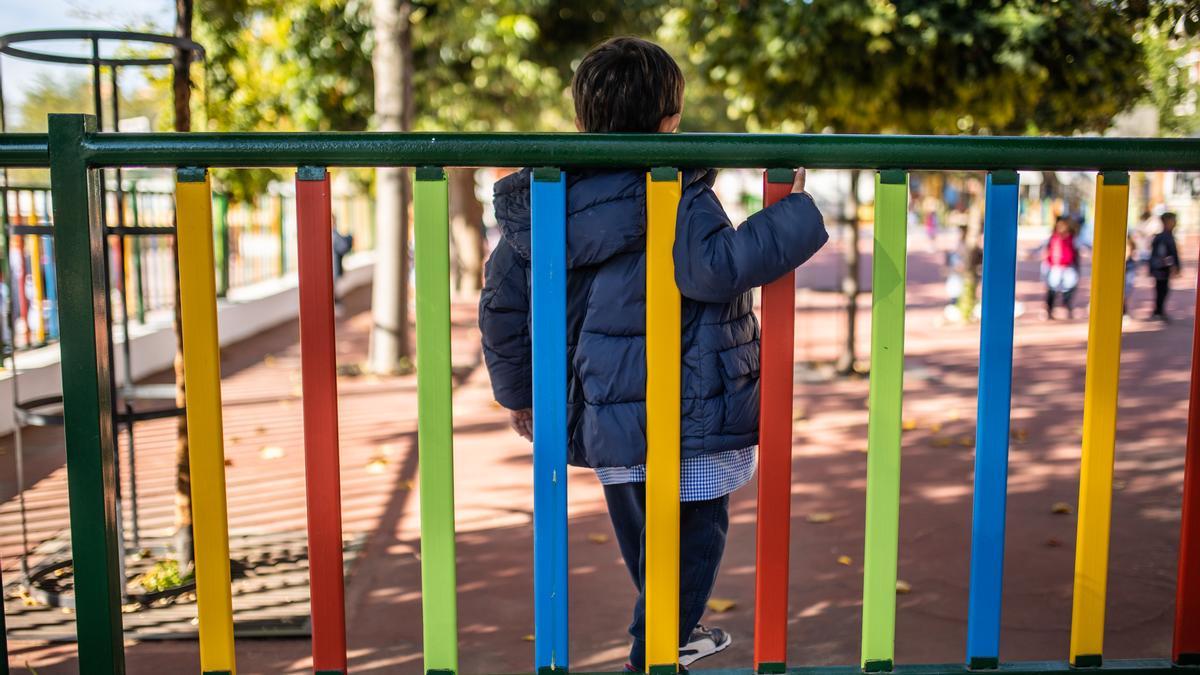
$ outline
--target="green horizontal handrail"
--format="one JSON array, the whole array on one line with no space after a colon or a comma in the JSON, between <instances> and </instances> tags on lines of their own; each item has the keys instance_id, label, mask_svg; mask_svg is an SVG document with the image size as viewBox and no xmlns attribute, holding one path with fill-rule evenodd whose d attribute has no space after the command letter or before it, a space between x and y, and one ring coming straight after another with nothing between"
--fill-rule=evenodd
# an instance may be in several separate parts
<instances>
[{"instance_id":1,"label":"green horizontal handrail","mask_svg":"<svg viewBox=\"0 0 1200 675\"><path fill-rule=\"evenodd\" d=\"M649 166L756 168L778 166L851 169L903 168L913 170L1200 170L1200 139L1081 137L1015 137L801 134L709 134L451 133L328 132L314 133L193 133L92 133L83 138L83 156L91 166L174 166L281 167L305 165L336 166L556 166L602 168ZM14 134L0 137L0 166L47 166L46 135Z\"/></svg>"},{"instance_id":2,"label":"green horizontal handrail","mask_svg":"<svg viewBox=\"0 0 1200 675\"><path fill-rule=\"evenodd\" d=\"M0 167L11 168L44 168L49 166L48 138L47 134L25 133L6 133L0 135Z\"/></svg>"}]
</instances>

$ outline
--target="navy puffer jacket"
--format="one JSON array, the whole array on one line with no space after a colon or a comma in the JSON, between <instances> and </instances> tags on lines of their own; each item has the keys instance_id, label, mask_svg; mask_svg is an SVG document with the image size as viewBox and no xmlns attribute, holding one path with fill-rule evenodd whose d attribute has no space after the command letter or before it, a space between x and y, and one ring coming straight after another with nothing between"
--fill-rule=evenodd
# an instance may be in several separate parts
<instances>
[{"instance_id":1,"label":"navy puffer jacket","mask_svg":"<svg viewBox=\"0 0 1200 675\"><path fill-rule=\"evenodd\" d=\"M810 258L828 240L821 215L808 194L794 194L757 213L735 230L712 190L716 171L685 171L674 248L675 278L682 295L681 453L683 457L748 447L757 443L759 395L759 325L752 311L752 289L775 279ZM570 173L567 200L569 462L578 467L638 466L646 461L645 424L645 173L635 171ZM527 168L496 183L494 204L502 238L487 263L479 316L484 354L497 402L513 411L531 407L530 276L530 172Z\"/></svg>"}]
</instances>

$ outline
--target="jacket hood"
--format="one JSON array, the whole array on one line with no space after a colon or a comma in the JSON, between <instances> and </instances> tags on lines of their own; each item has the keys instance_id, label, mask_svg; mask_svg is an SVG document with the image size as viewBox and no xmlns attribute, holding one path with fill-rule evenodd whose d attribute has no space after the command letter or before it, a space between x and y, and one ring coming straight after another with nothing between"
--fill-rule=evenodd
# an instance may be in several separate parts
<instances>
[{"instance_id":1,"label":"jacket hood","mask_svg":"<svg viewBox=\"0 0 1200 675\"><path fill-rule=\"evenodd\" d=\"M573 268L601 263L616 255L644 247L645 225L645 172L636 170L570 172L567 177L567 267ZM532 170L526 168L497 182L494 189L494 209L502 235L520 257L530 260L530 183ZM713 186L717 171L709 169L683 171L682 186L684 191L699 185Z\"/></svg>"}]
</instances>

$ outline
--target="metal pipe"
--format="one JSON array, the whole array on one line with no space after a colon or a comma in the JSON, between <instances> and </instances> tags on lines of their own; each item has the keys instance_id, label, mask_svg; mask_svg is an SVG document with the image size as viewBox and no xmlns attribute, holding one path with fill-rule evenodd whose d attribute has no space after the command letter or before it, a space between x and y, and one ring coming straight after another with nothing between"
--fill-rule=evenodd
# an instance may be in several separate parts
<instances>
[{"instance_id":1,"label":"metal pipe","mask_svg":"<svg viewBox=\"0 0 1200 675\"><path fill-rule=\"evenodd\" d=\"M334 166L557 166L603 168L661 166L690 167L745 167L804 166L810 168L902 168L912 170L987 170L1114 169L1151 171L1174 170L1200 170L1200 139L1183 139L938 136L733 134L618 134L600 135L571 133L505 134L364 132L360 133L198 133L92 134L84 137L84 154L91 166L227 166L250 167L317 165Z\"/></svg>"},{"instance_id":2,"label":"metal pipe","mask_svg":"<svg viewBox=\"0 0 1200 675\"><path fill-rule=\"evenodd\" d=\"M921 136L823 134L707 134L453 133L401 132L217 133L194 132L185 135L165 133L96 133L85 136L83 153L91 166L188 166L287 167L305 165L348 166L465 166L507 167L559 165L574 168L606 168L658 166L744 168L795 166L836 169L903 168L913 170L1087 170L1200 171L1200 138L1176 138ZM45 167L50 164L45 134L0 135L0 167Z\"/></svg>"}]
</instances>

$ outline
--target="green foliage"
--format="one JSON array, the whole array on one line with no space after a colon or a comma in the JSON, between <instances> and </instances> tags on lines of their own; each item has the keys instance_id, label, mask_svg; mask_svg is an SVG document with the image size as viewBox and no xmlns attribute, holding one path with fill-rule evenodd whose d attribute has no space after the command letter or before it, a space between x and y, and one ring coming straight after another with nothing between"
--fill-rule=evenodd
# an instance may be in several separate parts
<instances>
[{"instance_id":1,"label":"green foliage","mask_svg":"<svg viewBox=\"0 0 1200 675\"><path fill-rule=\"evenodd\" d=\"M1134 39L1134 24L1111 3L1100 0L1037 2L1030 0L818 0L784 3L696 0L668 14L668 23L689 37L688 57L709 83L721 90L730 116L745 119L750 128L782 128L840 132L977 133L1100 130L1143 94L1144 53Z\"/></svg>"},{"instance_id":2,"label":"green foliage","mask_svg":"<svg viewBox=\"0 0 1200 675\"><path fill-rule=\"evenodd\" d=\"M1171 36L1161 30L1151 29L1142 36L1146 46L1149 88L1148 102L1157 109L1161 134L1191 135L1200 129L1200 115L1197 111L1197 86L1190 73L1195 66L1188 67L1190 55L1197 47L1197 39L1184 35Z\"/></svg>"},{"instance_id":3,"label":"green foliage","mask_svg":"<svg viewBox=\"0 0 1200 675\"><path fill-rule=\"evenodd\" d=\"M185 573L181 573L178 562L174 560L164 560L156 562L149 570L135 578L135 583L139 584L147 593L159 592L180 586L194 579L194 572L190 569Z\"/></svg>"},{"instance_id":4,"label":"green foliage","mask_svg":"<svg viewBox=\"0 0 1200 675\"><path fill-rule=\"evenodd\" d=\"M218 130L362 130L368 127L373 107L373 81L368 54L371 41L370 0L315 0L281 3L270 0L198 0L196 11L196 37L208 49L209 69L208 73L210 128Z\"/></svg>"}]
</instances>

